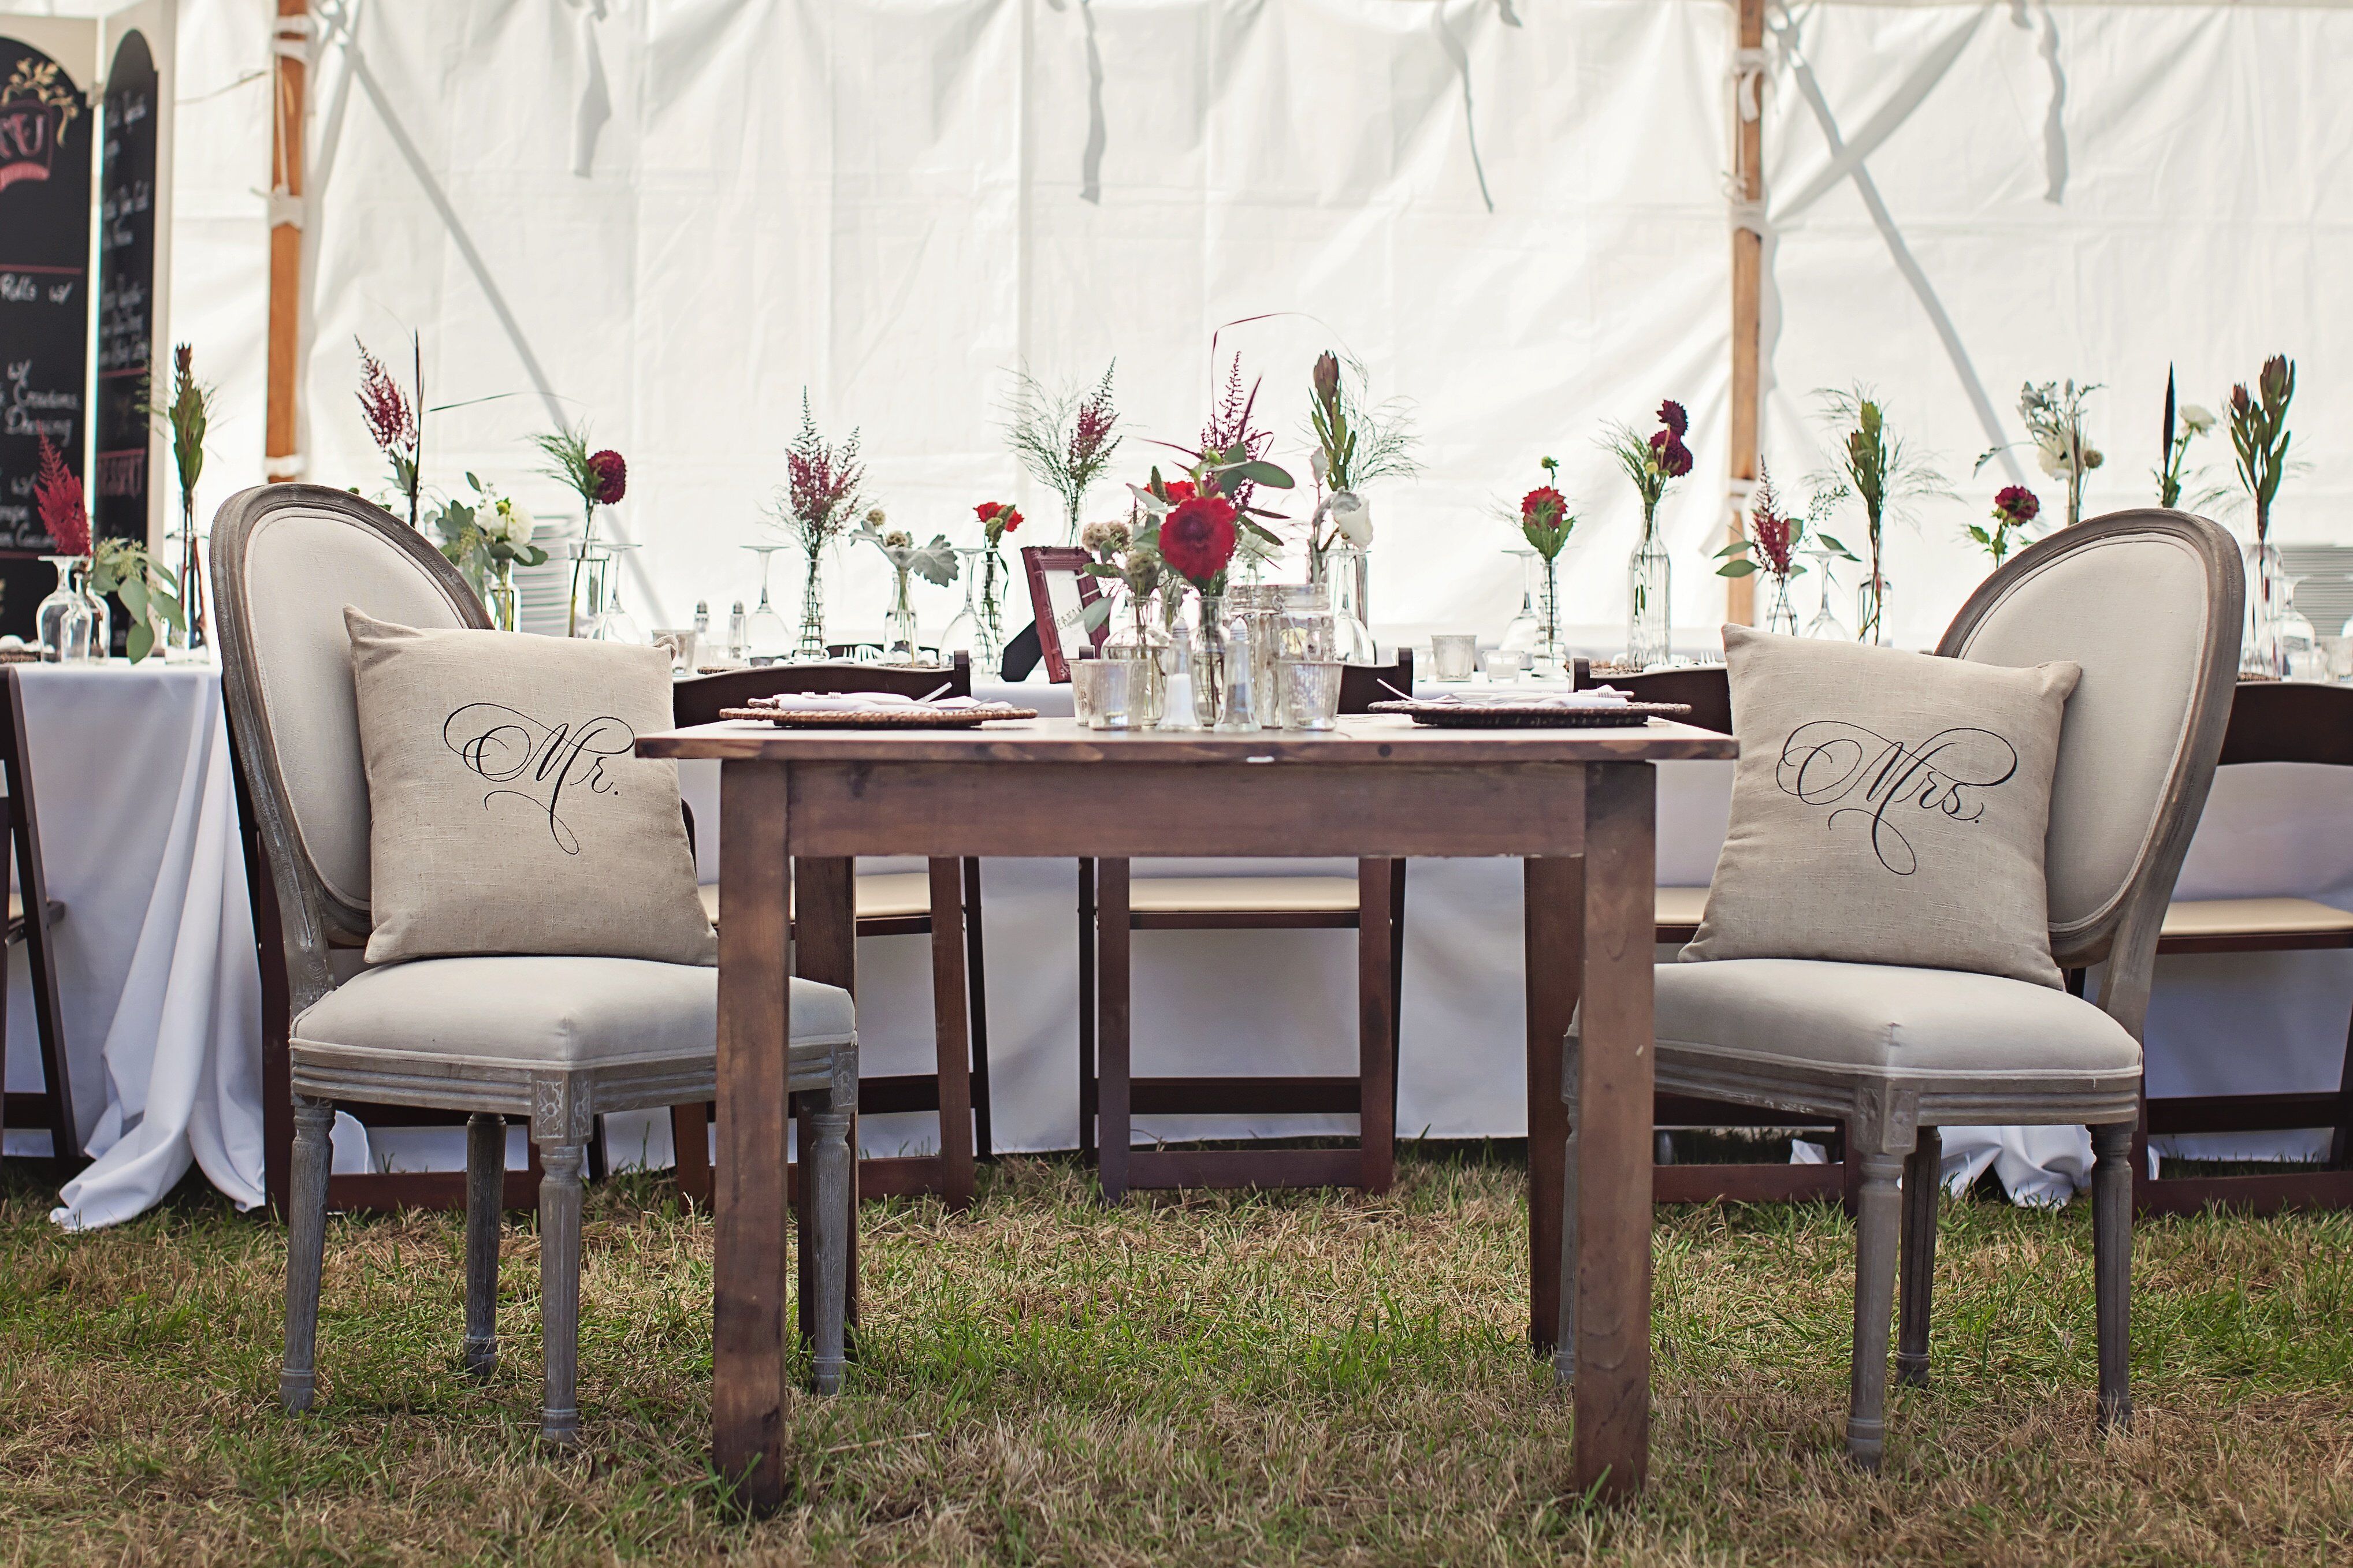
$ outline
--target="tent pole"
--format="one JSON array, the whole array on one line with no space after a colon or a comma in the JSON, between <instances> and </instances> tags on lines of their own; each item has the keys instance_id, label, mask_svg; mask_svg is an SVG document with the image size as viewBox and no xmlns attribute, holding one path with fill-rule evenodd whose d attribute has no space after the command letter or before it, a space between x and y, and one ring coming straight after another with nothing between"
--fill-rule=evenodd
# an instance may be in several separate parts
<instances>
[{"instance_id":1,"label":"tent pole","mask_svg":"<svg viewBox=\"0 0 2353 1568\"><path fill-rule=\"evenodd\" d=\"M305 466L298 447L302 256L301 198L303 190L307 71L311 28L308 0L277 0L273 46L272 164L269 219L270 227L265 439L266 476L273 481L301 479Z\"/></svg>"},{"instance_id":2,"label":"tent pole","mask_svg":"<svg viewBox=\"0 0 2353 1568\"><path fill-rule=\"evenodd\" d=\"M1760 309L1764 184L1761 166L1764 19L1766 0L1737 0L1737 33L1733 96L1734 172L1732 247L1732 326L1731 342L1728 542L1744 537L1746 496L1757 473L1760 411ZM1738 625L1755 623L1755 575L1726 578L1726 619Z\"/></svg>"}]
</instances>

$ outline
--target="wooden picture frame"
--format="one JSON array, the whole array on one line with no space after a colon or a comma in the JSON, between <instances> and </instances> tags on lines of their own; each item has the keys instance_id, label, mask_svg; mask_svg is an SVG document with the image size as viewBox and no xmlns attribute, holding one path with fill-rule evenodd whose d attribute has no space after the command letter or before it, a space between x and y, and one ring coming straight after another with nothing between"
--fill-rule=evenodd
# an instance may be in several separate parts
<instances>
[{"instance_id":1,"label":"wooden picture frame","mask_svg":"<svg viewBox=\"0 0 2353 1568\"><path fill-rule=\"evenodd\" d=\"M1099 652L1108 634L1108 618L1090 631L1083 626L1086 610L1103 597L1099 580L1082 571L1093 559L1087 551L1074 547L1023 547L1020 551L1030 595L1042 657L1050 683L1066 684L1071 680L1071 657L1082 645Z\"/></svg>"}]
</instances>

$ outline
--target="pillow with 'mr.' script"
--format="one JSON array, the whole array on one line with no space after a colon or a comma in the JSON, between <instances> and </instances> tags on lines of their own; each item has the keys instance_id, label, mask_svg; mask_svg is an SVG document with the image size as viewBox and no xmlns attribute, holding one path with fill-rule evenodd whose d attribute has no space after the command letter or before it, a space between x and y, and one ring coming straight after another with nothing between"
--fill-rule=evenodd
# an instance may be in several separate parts
<instances>
[{"instance_id":1,"label":"pillow with 'mr.' script","mask_svg":"<svg viewBox=\"0 0 2353 1568\"><path fill-rule=\"evenodd\" d=\"M2051 788L2066 700L2082 673L2073 662L2010 668L1841 642L1775 637L1730 625L1724 628L1735 731L1740 744L1727 833L1697 936L1681 955L1687 961L1767 957L1820 959L1973 971L2056 986L2063 981L2050 953L2044 858Z\"/></svg>"},{"instance_id":2,"label":"pillow with 'mr.' script","mask_svg":"<svg viewBox=\"0 0 2353 1568\"><path fill-rule=\"evenodd\" d=\"M496 953L633 957L701 965L716 962L715 934L701 909L674 762L636 757L637 735L671 727L670 661L659 648L488 631L415 628L376 621L347 606L359 723L369 795L372 931L365 954L370 963L427 956Z\"/></svg>"}]
</instances>

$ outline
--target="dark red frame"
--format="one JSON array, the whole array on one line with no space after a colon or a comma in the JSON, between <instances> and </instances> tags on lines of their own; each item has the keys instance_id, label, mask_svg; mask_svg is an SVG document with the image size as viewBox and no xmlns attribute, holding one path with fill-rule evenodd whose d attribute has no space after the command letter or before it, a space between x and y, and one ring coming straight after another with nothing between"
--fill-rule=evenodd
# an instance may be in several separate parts
<instances>
[{"instance_id":1,"label":"dark red frame","mask_svg":"<svg viewBox=\"0 0 2353 1568\"><path fill-rule=\"evenodd\" d=\"M1079 584L1079 601L1082 608L1099 601L1103 595L1098 580L1082 571L1093 560L1087 551L1075 547L1032 547L1020 549L1030 595L1042 658L1050 683L1068 684L1071 679L1069 661L1064 653L1047 584L1049 573L1065 573L1074 577ZM1090 645L1099 652L1109 632L1108 618L1090 633Z\"/></svg>"}]
</instances>

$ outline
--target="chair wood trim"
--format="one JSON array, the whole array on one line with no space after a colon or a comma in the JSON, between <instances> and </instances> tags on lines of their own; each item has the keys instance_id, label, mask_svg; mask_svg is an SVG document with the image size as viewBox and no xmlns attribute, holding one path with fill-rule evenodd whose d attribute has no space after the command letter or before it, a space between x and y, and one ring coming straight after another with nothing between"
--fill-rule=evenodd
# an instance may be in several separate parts
<instances>
[{"instance_id":1,"label":"chair wood trim","mask_svg":"<svg viewBox=\"0 0 2353 1568\"><path fill-rule=\"evenodd\" d=\"M65 1172L87 1163L81 1152L50 929L64 913L64 906L48 896L19 670L6 669L7 712L0 729L0 778L5 778L9 846L16 873L18 910L8 923L7 940L26 942L42 1087L37 1092L0 1095L0 1129L23 1118L25 1126L38 1126L50 1136L51 1160ZM0 952L0 1025L6 1017L6 965ZM29 918L32 910L41 911L43 919Z\"/></svg>"}]
</instances>

